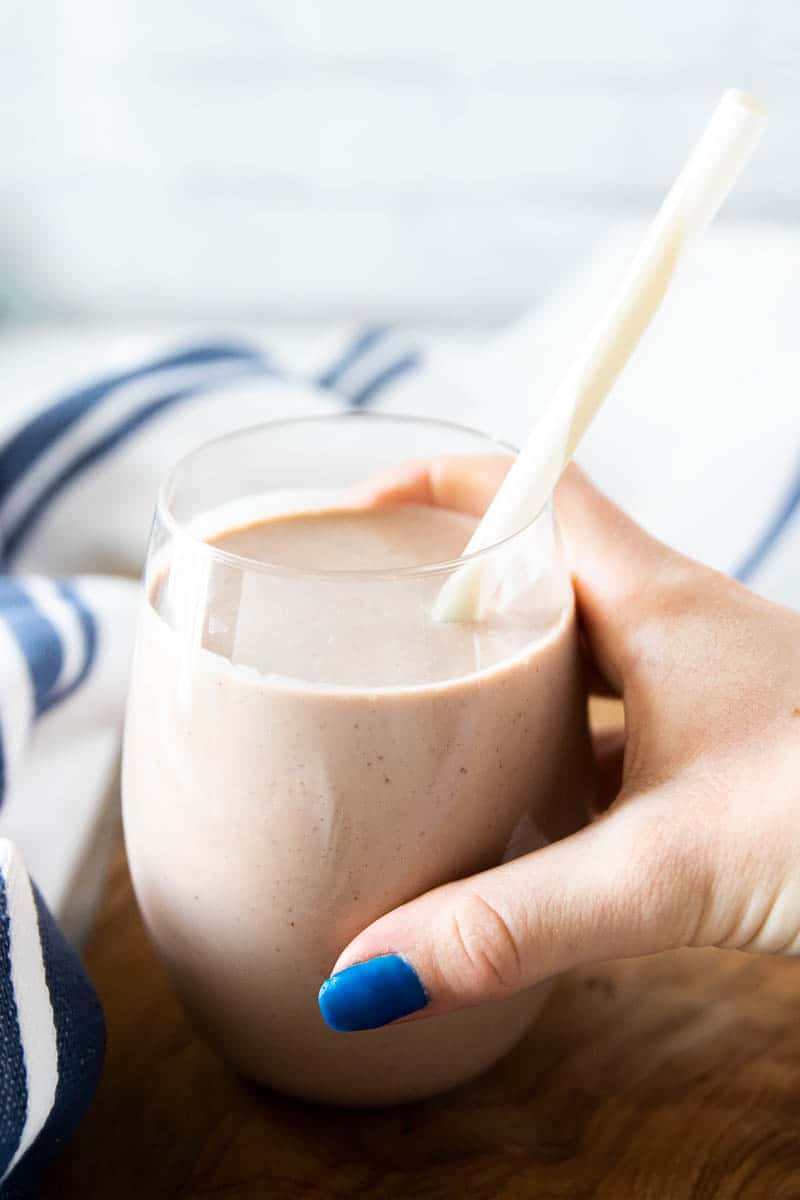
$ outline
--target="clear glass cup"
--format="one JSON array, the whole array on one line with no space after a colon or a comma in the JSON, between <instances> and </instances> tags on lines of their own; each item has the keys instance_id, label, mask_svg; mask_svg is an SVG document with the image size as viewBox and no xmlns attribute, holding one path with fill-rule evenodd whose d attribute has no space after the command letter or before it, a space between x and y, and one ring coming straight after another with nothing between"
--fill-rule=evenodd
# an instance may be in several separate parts
<instances>
[{"instance_id":1,"label":"clear glass cup","mask_svg":"<svg viewBox=\"0 0 800 1200\"><path fill-rule=\"evenodd\" d=\"M388 1103L430 1095L467 1079L494 1063L522 1036L545 996L543 987L475 1009L349 1036L329 1031L318 1010L317 992L346 943L379 915L438 884L471 874L573 831L586 819L590 777L585 695L577 645L573 597L550 507L506 542L482 552L487 576L499 580L487 617L471 627L434 622L430 613L441 586L466 560L389 570L318 570L269 564L224 551L205 540L261 517L346 506L353 485L413 459L444 454L509 454L512 450L473 430L431 420L352 413L269 423L210 442L179 462L161 489L150 543L126 724L123 787L126 841L137 896L148 929L188 1011L203 1034L242 1074L286 1092L322 1101L362 1105Z\"/></svg>"}]
</instances>

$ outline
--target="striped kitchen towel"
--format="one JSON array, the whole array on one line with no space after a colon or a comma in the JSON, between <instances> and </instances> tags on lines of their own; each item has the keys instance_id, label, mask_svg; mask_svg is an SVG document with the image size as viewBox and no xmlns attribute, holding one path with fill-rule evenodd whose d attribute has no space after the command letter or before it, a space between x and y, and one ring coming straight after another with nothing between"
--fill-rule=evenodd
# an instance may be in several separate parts
<instances>
[{"instance_id":1,"label":"striped kitchen towel","mask_svg":"<svg viewBox=\"0 0 800 1200\"><path fill-rule=\"evenodd\" d=\"M97 1086L103 1061L105 1033L101 1006L74 950L67 943L25 870L20 853L9 840L0 838L0 1161L4 1174L3 1194L9 1198L35 1195L41 1172L51 1157L76 1128Z\"/></svg>"},{"instance_id":2,"label":"striped kitchen towel","mask_svg":"<svg viewBox=\"0 0 800 1200\"><path fill-rule=\"evenodd\" d=\"M102 378L44 402L21 390L7 406L0 427L0 993L0 1190L5 1197L34 1194L38 1173L77 1125L96 1087L103 1057L103 1021L97 998L55 919L64 923L69 892L84 868L87 837L113 782L140 572L158 483L169 466L195 444L239 426L302 412L322 412L351 405L459 417L509 435L530 418L508 384L508 400L490 385L499 344L428 343L381 326L306 343L293 342L271 353L258 343L208 342L173 351L151 346L147 358L130 362L130 345L107 347ZM756 583L777 578L783 599L800 606L800 582L791 571L768 572L800 546L800 483L796 473L767 471L748 482L764 517L761 530L737 547L728 564ZM670 463L653 457L642 477L661 488L665 505L680 503L671 486ZM614 441L619 448L630 442L622 413ZM740 480L732 477L724 501L735 507ZM588 465L613 477L613 465L590 457ZM713 561L717 552L711 521L705 555ZM616 494L636 511L639 501L621 486ZM763 405L753 420L766 421Z\"/></svg>"}]
</instances>

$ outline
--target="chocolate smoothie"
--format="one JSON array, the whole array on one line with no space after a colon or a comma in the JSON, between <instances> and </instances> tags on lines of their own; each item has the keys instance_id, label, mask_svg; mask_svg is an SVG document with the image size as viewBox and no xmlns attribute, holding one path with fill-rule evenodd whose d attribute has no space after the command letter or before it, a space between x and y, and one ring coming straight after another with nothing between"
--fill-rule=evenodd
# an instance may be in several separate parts
<instances>
[{"instance_id":1,"label":"chocolate smoothie","mask_svg":"<svg viewBox=\"0 0 800 1200\"><path fill-rule=\"evenodd\" d=\"M571 599L538 618L516 611L473 624L435 623L428 614L444 575L401 576L404 568L456 558L476 523L459 513L409 505L380 511L337 511L273 518L222 533L211 544L230 555L206 571L202 606L186 614L174 565L154 577L142 610L126 733L123 792L126 835L137 895L151 933L197 1026L243 1074L293 1094L347 1105L382 1104L433 1094L483 1070L516 1043L544 998L541 988L499 1003L397 1027L349 1035L330 1032L317 1009L317 992L343 947L374 918L437 884L469 874L577 828L584 817L588 775L588 746Z\"/></svg>"}]
</instances>

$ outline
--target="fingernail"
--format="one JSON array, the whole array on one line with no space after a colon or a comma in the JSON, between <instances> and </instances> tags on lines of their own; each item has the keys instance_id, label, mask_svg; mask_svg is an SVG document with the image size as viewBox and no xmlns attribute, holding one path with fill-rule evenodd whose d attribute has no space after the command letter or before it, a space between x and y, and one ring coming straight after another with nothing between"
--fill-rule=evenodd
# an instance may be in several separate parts
<instances>
[{"instance_id":1,"label":"fingernail","mask_svg":"<svg viewBox=\"0 0 800 1200\"><path fill-rule=\"evenodd\" d=\"M320 988L318 1002L322 1016L331 1029L338 1032L350 1032L380 1027L423 1008L429 1001L415 970L399 955L391 954L374 958L347 968L329 977Z\"/></svg>"}]
</instances>

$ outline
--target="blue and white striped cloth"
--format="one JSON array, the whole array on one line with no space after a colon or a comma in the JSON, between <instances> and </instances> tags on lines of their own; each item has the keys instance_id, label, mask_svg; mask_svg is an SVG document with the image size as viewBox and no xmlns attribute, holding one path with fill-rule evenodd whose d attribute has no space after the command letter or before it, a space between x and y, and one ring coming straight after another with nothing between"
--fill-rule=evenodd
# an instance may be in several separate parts
<instances>
[{"instance_id":1,"label":"blue and white striped cloth","mask_svg":"<svg viewBox=\"0 0 800 1200\"><path fill-rule=\"evenodd\" d=\"M95 1090L103 1060L104 1026L99 1002L76 956L27 873L20 847L33 862L41 856L42 842L58 843L70 816L70 797L63 794L63 762L69 784L76 747L83 752L81 784L91 790L108 772L108 740L96 736L110 730L116 751L138 584L157 483L170 462L199 441L227 429L287 413L365 405L383 388L417 366L419 356L411 341L378 327L360 331L306 378L277 363L259 346L228 342L193 345L114 372L42 406L7 430L0 447L0 831L0 920L0 1190L4 1196L34 1194L40 1170L77 1125ZM50 879L54 908L64 898Z\"/></svg>"},{"instance_id":2,"label":"blue and white striped cloth","mask_svg":"<svg viewBox=\"0 0 800 1200\"><path fill-rule=\"evenodd\" d=\"M90 818L107 793L117 753L137 590L157 484L171 463L196 443L235 427L293 413L366 405L469 419L511 436L530 419L510 383L491 387L491 363L514 361L515 333L488 347L425 345L417 338L376 327L284 353L268 352L258 343L213 342L155 354L145 362L129 363L52 401L19 403L0 438L0 830L0 1165L3 1196L24 1195L34 1187L37 1173L73 1130L91 1098L102 1066L104 1031L99 1002L59 927L69 871L79 870ZM763 520L736 548L727 565L758 585L789 547L800 548L800 472L793 466L747 480ZM601 448L587 451L588 464L634 511L642 506ZM680 502L672 481L673 464L653 456L639 476L660 487L664 510ZM794 568L780 572L773 591L800 607L800 575ZM734 515L741 484L737 476L718 500ZM719 527L710 519L704 557L715 561ZM626 444L625 409L622 405L612 443ZM753 417L753 437L760 436L766 401ZM42 886L50 911L29 878L23 858ZM784 461L798 463L799 436Z\"/></svg>"}]
</instances>

